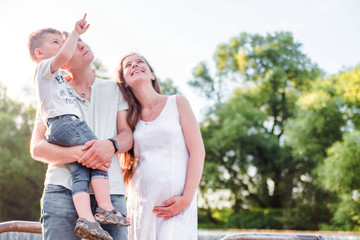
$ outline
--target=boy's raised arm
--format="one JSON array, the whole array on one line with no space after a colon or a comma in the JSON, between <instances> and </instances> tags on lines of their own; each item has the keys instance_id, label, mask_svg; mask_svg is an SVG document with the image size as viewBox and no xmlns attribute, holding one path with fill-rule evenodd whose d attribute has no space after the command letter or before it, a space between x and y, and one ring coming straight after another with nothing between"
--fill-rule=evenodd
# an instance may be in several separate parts
<instances>
[{"instance_id":1,"label":"boy's raised arm","mask_svg":"<svg viewBox=\"0 0 360 240\"><path fill-rule=\"evenodd\" d=\"M86 32L90 25L86 23L86 13L82 19L76 22L74 30L72 31L59 51L55 56L51 63L51 72L53 73L59 69L69 61L72 57L76 50L77 45L78 41L80 35Z\"/></svg>"}]
</instances>

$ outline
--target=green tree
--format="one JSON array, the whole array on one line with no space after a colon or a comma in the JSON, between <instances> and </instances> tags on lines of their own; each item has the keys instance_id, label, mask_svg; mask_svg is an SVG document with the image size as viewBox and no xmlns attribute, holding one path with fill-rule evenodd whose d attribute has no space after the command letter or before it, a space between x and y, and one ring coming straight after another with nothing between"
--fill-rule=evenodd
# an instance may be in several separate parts
<instances>
[{"instance_id":1,"label":"green tree","mask_svg":"<svg viewBox=\"0 0 360 240\"><path fill-rule=\"evenodd\" d=\"M235 210L248 206L279 208L288 206L295 179L299 175L294 175L298 164L296 159L291 156L291 149L282 145L285 124L294 114L295 102L302 92L308 89L311 82L322 73L301 50L301 44L294 41L292 34L287 31L265 35L241 33L238 37L230 39L229 43L219 44L214 56L216 73L212 76L210 69L205 63L201 63L193 70L194 79L188 83L202 92L205 97L215 100L215 107L211 109L207 118L203 124L203 128L207 154L206 164L216 163L222 175L215 184L230 189L233 195ZM213 179L211 172L205 172L203 184L210 186L214 183L205 179Z\"/></svg>"},{"instance_id":2,"label":"green tree","mask_svg":"<svg viewBox=\"0 0 360 240\"><path fill-rule=\"evenodd\" d=\"M45 165L31 159L29 151L29 146L34 117L35 109L30 106L25 107L24 104L15 101L8 97L6 91L5 87L0 86L0 122L1 126L0 135L0 193L0 221L17 220L38 220L40 213L40 200L42 191L45 172Z\"/></svg>"},{"instance_id":3,"label":"green tree","mask_svg":"<svg viewBox=\"0 0 360 240\"><path fill-rule=\"evenodd\" d=\"M92 62L92 66L96 72L96 77L101 78L107 80L111 79L110 78L108 75L108 69L107 69L99 58L97 58Z\"/></svg>"},{"instance_id":4,"label":"green tree","mask_svg":"<svg viewBox=\"0 0 360 240\"><path fill-rule=\"evenodd\" d=\"M179 90L174 84L173 80L169 78L164 79L166 80L161 81L161 80L159 81L161 88L163 94L168 95L182 94Z\"/></svg>"},{"instance_id":5,"label":"green tree","mask_svg":"<svg viewBox=\"0 0 360 240\"><path fill-rule=\"evenodd\" d=\"M334 131L339 131L342 135L338 136L326 150L325 157L317 169L319 176L327 190L337 196L338 200L331 208L334 214L331 223L333 226L327 228L341 230L354 230L358 231L360 228L360 216L359 212L360 206L360 178L359 180L360 154L359 148L360 140L360 126L359 121L360 93L359 89L360 79L360 70L358 66L353 68L345 70L339 73L330 77L327 83L331 83L331 87L327 84L322 88L327 90L333 96L326 102L334 102L338 105L337 112L341 112L342 119L337 118L333 118L326 124L333 125L332 134L328 125L329 132L322 138L332 138ZM334 127L340 122L341 127Z\"/></svg>"},{"instance_id":6,"label":"green tree","mask_svg":"<svg viewBox=\"0 0 360 240\"><path fill-rule=\"evenodd\" d=\"M302 95L298 100L296 106L295 116L286 123L284 135L286 136L285 145L291 147L292 156L297 161L296 173L298 176L297 189L302 189L294 194L293 210L295 217L287 224L296 228L309 229L318 229L321 223L329 223L332 216L331 207L337 200L336 194L323 188L317 167L321 164L326 156L326 150L335 142L341 139L343 134L342 130L345 125L345 121L343 117L342 106L341 102L336 95L336 83L333 78L324 79L320 78L312 84L311 89Z\"/></svg>"},{"instance_id":7,"label":"green tree","mask_svg":"<svg viewBox=\"0 0 360 240\"><path fill-rule=\"evenodd\" d=\"M360 228L360 177L359 173L360 169L360 131L357 130L350 133L345 134L343 140L336 143L330 148L328 150L328 156L325 160L321 168L322 170L321 175L327 188L332 191L335 191L339 197L340 201L338 205L336 206L333 220L333 224L339 229L346 230L354 230L358 231Z\"/></svg>"}]
</instances>

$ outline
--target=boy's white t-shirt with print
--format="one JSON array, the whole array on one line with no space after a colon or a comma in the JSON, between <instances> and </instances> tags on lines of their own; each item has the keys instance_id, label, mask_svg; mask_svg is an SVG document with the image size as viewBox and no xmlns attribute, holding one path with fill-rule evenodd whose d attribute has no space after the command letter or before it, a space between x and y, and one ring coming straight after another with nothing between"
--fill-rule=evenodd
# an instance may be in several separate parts
<instances>
[{"instance_id":1,"label":"boy's white t-shirt with print","mask_svg":"<svg viewBox=\"0 0 360 240\"><path fill-rule=\"evenodd\" d=\"M77 105L75 96L73 95L73 91L59 70L52 74L51 71L51 63L54 57L42 60L38 65L36 69L35 76L35 90L37 98L39 108L41 111L41 116L45 124L47 123L47 119L66 114L73 114L81 118L80 111L78 105Z\"/></svg>"}]
</instances>

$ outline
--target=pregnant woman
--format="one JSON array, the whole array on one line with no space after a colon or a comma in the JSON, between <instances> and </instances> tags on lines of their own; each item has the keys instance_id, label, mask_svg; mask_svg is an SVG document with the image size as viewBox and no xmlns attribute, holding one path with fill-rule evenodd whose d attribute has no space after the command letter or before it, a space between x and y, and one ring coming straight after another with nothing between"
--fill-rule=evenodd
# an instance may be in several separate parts
<instances>
[{"instance_id":1,"label":"pregnant woman","mask_svg":"<svg viewBox=\"0 0 360 240\"><path fill-rule=\"evenodd\" d=\"M129 240L138 240L145 239L156 240L197 239L197 212L196 191L202 175L205 152L200 130L189 103L184 96L170 96L162 95L156 76L145 58L133 52L121 59L118 75L118 84L129 105L127 120L134 132L134 149L126 155L123 165L124 180L128 186L128 213L132 223L129 229Z\"/></svg>"}]
</instances>

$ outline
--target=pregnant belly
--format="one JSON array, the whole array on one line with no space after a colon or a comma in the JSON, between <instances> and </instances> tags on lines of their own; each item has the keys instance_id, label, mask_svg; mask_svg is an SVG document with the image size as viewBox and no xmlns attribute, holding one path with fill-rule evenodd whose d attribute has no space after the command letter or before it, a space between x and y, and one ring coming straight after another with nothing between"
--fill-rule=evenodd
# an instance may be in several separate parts
<instances>
[{"instance_id":1,"label":"pregnant belly","mask_svg":"<svg viewBox=\"0 0 360 240\"><path fill-rule=\"evenodd\" d=\"M140 198L160 204L164 201L174 196L181 195L185 184L185 174L179 174L179 172L175 173L170 171L160 171L152 170L142 171L142 169L137 169L130 184L132 194L138 195ZM146 169L151 169L150 167Z\"/></svg>"}]
</instances>

